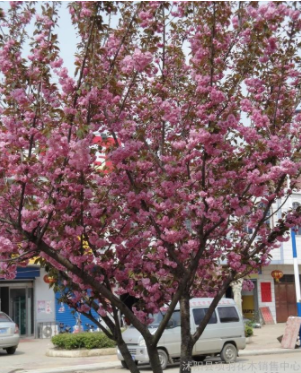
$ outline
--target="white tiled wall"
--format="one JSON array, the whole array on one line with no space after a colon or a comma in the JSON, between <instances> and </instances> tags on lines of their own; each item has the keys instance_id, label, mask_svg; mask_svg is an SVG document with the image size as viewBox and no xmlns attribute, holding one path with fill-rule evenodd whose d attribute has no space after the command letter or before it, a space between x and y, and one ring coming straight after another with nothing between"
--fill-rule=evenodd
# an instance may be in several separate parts
<instances>
[{"instance_id":1,"label":"white tiled wall","mask_svg":"<svg viewBox=\"0 0 301 373\"><path fill-rule=\"evenodd\" d=\"M259 277L257 281L258 291L258 304L259 308L264 307L269 307L270 310L273 318L276 323L276 312L275 299L274 282L272 277L271 276L271 271L270 266L264 269L262 273ZM272 301L273 302L262 302L261 291L261 283L263 282L269 282L271 283Z\"/></svg>"}]
</instances>

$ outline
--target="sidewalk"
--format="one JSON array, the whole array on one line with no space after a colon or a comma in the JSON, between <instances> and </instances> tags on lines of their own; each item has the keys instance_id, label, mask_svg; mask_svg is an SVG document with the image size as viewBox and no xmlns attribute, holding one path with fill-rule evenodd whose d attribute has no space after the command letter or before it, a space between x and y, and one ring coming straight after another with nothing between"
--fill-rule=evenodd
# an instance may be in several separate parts
<instances>
[{"instance_id":1,"label":"sidewalk","mask_svg":"<svg viewBox=\"0 0 301 373\"><path fill-rule=\"evenodd\" d=\"M104 370L121 367L120 363L115 355L86 357L75 357L71 358L61 357L47 357L45 354L48 349L52 347L50 340L44 339L27 339L21 341L17 351L15 355L10 356L0 350L0 359L1 373L65 373L74 371L79 372L83 371ZM240 357L245 356L271 354L276 354L292 352L301 355L301 349L289 350L281 349L281 345L276 338L285 333L285 324L277 324L275 325L266 325L259 329L254 329L254 335L250 338L250 342L247 346L245 350L239 352Z\"/></svg>"},{"instance_id":2,"label":"sidewalk","mask_svg":"<svg viewBox=\"0 0 301 373\"><path fill-rule=\"evenodd\" d=\"M239 352L239 356L261 355L270 354L275 354L293 352L297 352L301 354L301 348L292 350L284 349L281 348L281 343L276 338L284 334L286 323L279 323L281 324L270 325L266 325L261 328L253 329L254 335L250 338L250 342L247 344L246 349Z\"/></svg>"}]
</instances>

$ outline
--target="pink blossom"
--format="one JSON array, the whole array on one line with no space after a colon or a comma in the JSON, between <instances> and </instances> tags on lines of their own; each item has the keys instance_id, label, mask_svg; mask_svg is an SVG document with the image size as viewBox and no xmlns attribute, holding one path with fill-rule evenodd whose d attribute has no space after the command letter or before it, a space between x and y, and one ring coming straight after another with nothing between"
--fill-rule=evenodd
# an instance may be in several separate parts
<instances>
[{"instance_id":1,"label":"pink blossom","mask_svg":"<svg viewBox=\"0 0 301 373\"><path fill-rule=\"evenodd\" d=\"M20 88L21 89L16 89L11 92L11 96L20 104L22 105L27 103L27 98L24 90Z\"/></svg>"},{"instance_id":2,"label":"pink blossom","mask_svg":"<svg viewBox=\"0 0 301 373\"><path fill-rule=\"evenodd\" d=\"M92 11L90 9L86 8L82 8L81 13L80 11L80 16L83 17L90 17L92 15Z\"/></svg>"},{"instance_id":3,"label":"pink blossom","mask_svg":"<svg viewBox=\"0 0 301 373\"><path fill-rule=\"evenodd\" d=\"M148 52L144 53L140 50L136 48L133 55L134 65L135 69L139 72L142 72L151 62L153 57L152 56L150 52Z\"/></svg>"},{"instance_id":4,"label":"pink blossom","mask_svg":"<svg viewBox=\"0 0 301 373\"><path fill-rule=\"evenodd\" d=\"M63 59L61 58L60 58L50 63L50 64L52 68L57 68L61 67L63 63Z\"/></svg>"}]
</instances>

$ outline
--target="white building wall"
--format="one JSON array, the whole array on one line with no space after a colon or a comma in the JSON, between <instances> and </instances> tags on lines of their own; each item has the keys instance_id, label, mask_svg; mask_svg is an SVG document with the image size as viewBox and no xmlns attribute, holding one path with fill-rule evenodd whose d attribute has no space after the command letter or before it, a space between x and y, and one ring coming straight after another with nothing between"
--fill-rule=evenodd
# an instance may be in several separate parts
<instances>
[{"instance_id":1,"label":"white building wall","mask_svg":"<svg viewBox=\"0 0 301 373\"><path fill-rule=\"evenodd\" d=\"M274 283L273 279L271 275L271 270L270 266L268 266L263 268L262 272L263 273L259 275L258 281L257 279L258 295L258 306L259 308L264 307L269 307L270 311L275 322L276 322L276 311L275 296ZM263 302L262 299L261 287L261 283L266 283L264 282L269 282L271 285L271 296L272 294L271 302Z\"/></svg>"},{"instance_id":2,"label":"white building wall","mask_svg":"<svg viewBox=\"0 0 301 373\"><path fill-rule=\"evenodd\" d=\"M283 246L282 244L279 248L275 249L274 248L271 252L272 258L272 262L277 262L277 263L282 261L282 254Z\"/></svg>"},{"instance_id":3,"label":"white building wall","mask_svg":"<svg viewBox=\"0 0 301 373\"><path fill-rule=\"evenodd\" d=\"M49 289L49 284L45 283L43 278L46 274L45 270L42 267L41 270L40 277L36 278L35 283L35 314L36 326L40 322L51 322L55 321L55 295L53 289Z\"/></svg>"},{"instance_id":4,"label":"white building wall","mask_svg":"<svg viewBox=\"0 0 301 373\"><path fill-rule=\"evenodd\" d=\"M284 275L294 275L292 244L290 239L286 242L282 242L277 249L271 251L272 258L269 266L267 266L262 268L262 273L258 275L257 285L258 295L258 307L269 307L274 320L276 323L276 314L275 291L274 280L271 275L272 271L277 269L282 271ZM282 205L282 200L273 205L272 210L275 212L281 206L279 210L271 220L272 227L274 225L278 218L280 218L282 213L288 211L292 206L293 202L297 202L301 204L301 193L294 193L292 197ZM262 302L261 283L268 282L271 284L271 293L272 297L271 302ZM296 241L299 269L299 273L301 276L301 235L296 234Z\"/></svg>"},{"instance_id":5,"label":"white building wall","mask_svg":"<svg viewBox=\"0 0 301 373\"><path fill-rule=\"evenodd\" d=\"M275 264L293 265L292 243L290 239L288 241L281 243L280 248L272 250L271 255L272 253L272 259L271 264ZM281 207L281 209L278 214L278 217L280 217L282 212L287 212L291 208L293 203L298 202L301 206L301 193L294 193ZM296 241L298 257L298 262L301 266L301 235L296 234ZM277 216L274 216L272 220L272 225L277 220ZM273 210L276 211L277 205L273 205ZM281 204L282 200L278 203Z\"/></svg>"}]
</instances>

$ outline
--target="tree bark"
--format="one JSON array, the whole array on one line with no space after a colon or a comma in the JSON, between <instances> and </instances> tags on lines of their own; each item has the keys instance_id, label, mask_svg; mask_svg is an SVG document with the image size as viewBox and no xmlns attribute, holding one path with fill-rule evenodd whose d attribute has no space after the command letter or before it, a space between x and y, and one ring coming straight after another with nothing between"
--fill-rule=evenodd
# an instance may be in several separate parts
<instances>
[{"instance_id":1,"label":"tree bark","mask_svg":"<svg viewBox=\"0 0 301 373\"><path fill-rule=\"evenodd\" d=\"M131 373L140 373L139 369L135 362L132 358L125 343L122 339L118 341L118 347L124 359L127 366Z\"/></svg>"},{"instance_id":2,"label":"tree bark","mask_svg":"<svg viewBox=\"0 0 301 373\"><path fill-rule=\"evenodd\" d=\"M150 361L150 364L153 372L156 373L163 373L160 362L157 348L155 347L157 346L149 345L148 344L147 348Z\"/></svg>"},{"instance_id":3,"label":"tree bark","mask_svg":"<svg viewBox=\"0 0 301 373\"><path fill-rule=\"evenodd\" d=\"M192 360L193 341L191 336L190 329L190 317L189 292L185 292L185 294L181 297L180 301L181 323L181 346L180 369L180 373L184 373L191 372Z\"/></svg>"}]
</instances>

